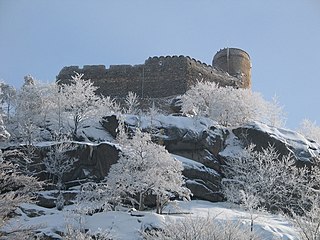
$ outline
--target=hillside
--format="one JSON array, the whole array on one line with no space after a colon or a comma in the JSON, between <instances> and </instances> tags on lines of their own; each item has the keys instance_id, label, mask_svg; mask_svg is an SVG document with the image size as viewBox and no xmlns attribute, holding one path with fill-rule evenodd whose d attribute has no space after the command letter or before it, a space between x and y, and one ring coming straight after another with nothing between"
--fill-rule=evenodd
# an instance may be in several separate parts
<instances>
[{"instance_id":1,"label":"hillside","mask_svg":"<svg viewBox=\"0 0 320 240\"><path fill-rule=\"evenodd\" d=\"M94 232L101 228L110 230L115 239L139 239L139 232L149 224L154 227L162 224L180 220L190 216L186 213L193 213L191 218L202 217L206 214L223 221L232 221L246 228L250 214L234 206L222 203L213 203L197 201L202 200L214 202L224 201L221 185L223 174L221 170L225 159L232 156L248 145L255 144L256 149L260 150L272 144L281 155L292 154L298 165L312 165L319 156L320 152L320 146L316 142L307 139L300 134L286 129L271 127L261 123L255 122L236 128L226 128L207 118L191 118L180 116L171 116L159 115L152 117L148 116L127 115L124 120L127 131L132 133L138 125L142 130L152 132L153 140L165 146L172 156L183 164L183 174L186 179L186 185L193 194L191 203L178 203L179 209L166 208L165 212L177 212L179 215L158 215L149 210L133 216L124 209L118 212L97 213L91 216L80 216L85 220L82 227ZM74 195L79 191L79 185L85 181L99 181L106 176L112 164L116 163L121 148L114 139L118 125L117 117L113 115L103 119L102 127L92 125L84 128L81 134L86 139L91 139L91 142L72 142L76 148L72 150L71 155L77 158L72 170L63 176L63 180L68 190L62 191L67 205L62 212L54 209L57 195L55 190L39 192L38 205L25 205L17 212L17 216L4 229L13 227L17 224L24 226L36 226L37 231L53 238L58 237L59 232L63 232L67 222L71 221L68 216L79 206L71 203L75 201ZM256 212L255 228L264 240L276 237L283 239L297 239L296 230L282 217ZM55 145L55 142L44 142L36 144L40 151L47 151L48 147ZM49 176L41 174L37 175L44 179ZM38 167L30 170L39 172L39 164ZM45 171L45 166L42 166L40 172ZM124 223L127 227L123 232ZM37 159L41 163L42 159ZM149 206L153 206L152 201Z\"/></svg>"}]
</instances>

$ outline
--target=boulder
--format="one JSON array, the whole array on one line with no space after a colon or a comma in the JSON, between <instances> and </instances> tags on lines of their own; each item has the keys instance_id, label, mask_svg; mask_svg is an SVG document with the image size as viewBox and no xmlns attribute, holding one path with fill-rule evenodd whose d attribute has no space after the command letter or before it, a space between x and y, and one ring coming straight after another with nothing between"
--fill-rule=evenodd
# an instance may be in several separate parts
<instances>
[{"instance_id":1,"label":"boulder","mask_svg":"<svg viewBox=\"0 0 320 240\"><path fill-rule=\"evenodd\" d=\"M224 198L222 193L219 191L215 192L208 188L206 184L200 180L187 180L186 183L186 185L190 190L193 194L192 198L194 199L198 199L205 200L213 202L218 202L223 201Z\"/></svg>"},{"instance_id":2,"label":"boulder","mask_svg":"<svg viewBox=\"0 0 320 240\"><path fill-rule=\"evenodd\" d=\"M290 154L295 158L298 166L302 166L306 165L309 166L318 162L320 158L320 145L312 140L307 139L302 135L294 131L288 130L288 129L272 127L262 123L255 122L246 125L242 127L237 128L232 131L239 140L246 146L250 144L254 144L256 150L260 151L265 148L272 146L276 149L280 156L281 157Z\"/></svg>"}]
</instances>

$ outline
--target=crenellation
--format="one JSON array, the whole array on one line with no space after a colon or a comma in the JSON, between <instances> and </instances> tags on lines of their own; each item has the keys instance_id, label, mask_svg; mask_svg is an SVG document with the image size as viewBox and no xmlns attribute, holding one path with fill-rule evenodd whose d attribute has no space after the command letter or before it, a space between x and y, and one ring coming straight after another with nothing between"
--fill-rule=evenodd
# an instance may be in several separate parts
<instances>
[{"instance_id":1,"label":"crenellation","mask_svg":"<svg viewBox=\"0 0 320 240\"><path fill-rule=\"evenodd\" d=\"M181 55L148 57L143 64L131 65L110 65L109 69L102 65L86 65L81 68L77 66L64 67L56 78L61 83L67 83L76 72L84 74L84 79L91 79L94 84L99 87L97 94L109 95L113 97L122 98L126 96L129 91L135 92L139 96L143 98L159 98L183 94L193 85L198 81L206 81L215 82L221 86L228 86L249 88L251 84L250 68L248 71L248 63L249 55L241 49L231 49L226 52L231 53L228 60L231 67L236 69L225 69L225 63L222 61L225 60L226 50L222 48L215 56L212 66L190 57ZM239 75L239 71L244 74ZM243 75L247 79L242 79Z\"/></svg>"},{"instance_id":2,"label":"crenellation","mask_svg":"<svg viewBox=\"0 0 320 240\"><path fill-rule=\"evenodd\" d=\"M106 69L105 65L84 65L82 70L85 71L105 71Z\"/></svg>"}]
</instances>

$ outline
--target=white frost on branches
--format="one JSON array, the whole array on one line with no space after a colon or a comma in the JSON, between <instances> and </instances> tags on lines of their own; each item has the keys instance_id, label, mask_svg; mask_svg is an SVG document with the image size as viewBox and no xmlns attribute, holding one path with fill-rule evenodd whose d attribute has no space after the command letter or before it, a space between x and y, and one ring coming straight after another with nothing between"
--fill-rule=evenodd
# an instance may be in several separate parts
<instances>
[{"instance_id":1,"label":"white frost on branches","mask_svg":"<svg viewBox=\"0 0 320 240\"><path fill-rule=\"evenodd\" d=\"M318 126L317 126L316 122L313 122L307 119L304 119L302 122L298 131L302 134L308 138L313 140L317 142L318 143L320 143L320 127Z\"/></svg>"},{"instance_id":2,"label":"white frost on branches","mask_svg":"<svg viewBox=\"0 0 320 240\"><path fill-rule=\"evenodd\" d=\"M11 118L11 113L13 110L15 105L16 97L16 90L14 87L7 84L3 82L0 82L0 97L2 108L4 112L6 120L6 122L10 122Z\"/></svg>"},{"instance_id":3,"label":"white frost on branches","mask_svg":"<svg viewBox=\"0 0 320 240\"><path fill-rule=\"evenodd\" d=\"M227 240L245 240L249 239L254 240L258 240L262 238L255 232L251 232L249 228L246 229L240 222L233 222L229 221L223 222L219 222L214 216L213 218L209 217L198 217L196 218L188 217L176 222L172 223L167 223L160 229L144 231L141 234L145 240L168 240L172 239L179 240L185 240L189 239L196 240Z\"/></svg>"},{"instance_id":4,"label":"white frost on branches","mask_svg":"<svg viewBox=\"0 0 320 240\"><path fill-rule=\"evenodd\" d=\"M291 210L297 211L301 210L299 206L302 197L306 191L306 186L308 182L306 172L307 174L307 168L297 168L294 160L289 156L280 157L275 148L271 147L262 150L261 152L255 151L252 145L237 154L238 156L226 159L226 165L224 168L224 173L226 177L222 180L222 184L224 192L228 200L232 202L243 204L247 210L251 210L260 208L264 208L270 211L278 211L282 210L287 212Z\"/></svg>"},{"instance_id":5,"label":"white frost on branches","mask_svg":"<svg viewBox=\"0 0 320 240\"><path fill-rule=\"evenodd\" d=\"M183 168L181 162L174 159L172 157L164 147L156 144L151 141L151 136L147 133L143 133L138 129L132 139L128 139L127 144L122 146L122 153L117 163L111 166L110 171L107 177L107 183L109 188L113 190L114 193L124 198L128 198L133 202L135 196L139 196L139 209L143 209L143 198L148 194L157 195L157 212L161 213L163 207L169 200L169 198L174 196L189 199L190 195L190 191L184 186L184 180L182 174Z\"/></svg>"},{"instance_id":6,"label":"white frost on branches","mask_svg":"<svg viewBox=\"0 0 320 240\"><path fill-rule=\"evenodd\" d=\"M44 159L44 163L47 171L56 177L57 184L57 188L58 190L62 190L63 186L63 175L69 172L73 169L73 165L74 163L77 159L69 156L68 153L69 152L75 149L71 144L72 143L64 141L62 142L56 143L56 144L50 147L50 150L47 154L46 158Z\"/></svg>"},{"instance_id":7,"label":"white frost on branches","mask_svg":"<svg viewBox=\"0 0 320 240\"><path fill-rule=\"evenodd\" d=\"M71 84L62 84L60 91L61 91L60 107L61 107L65 119L69 120L71 129L72 129L73 136L77 136L79 129L85 125L83 124L89 121L89 120L96 119L112 111L112 107L115 103L110 98L106 98L102 96L98 96L95 92L99 87L95 87L91 81L82 79L83 74L76 73L75 76L72 76Z\"/></svg>"},{"instance_id":8,"label":"white frost on branches","mask_svg":"<svg viewBox=\"0 0 320 240\"><path fill-rule=\"evenodd\" d=\"M252 121L260 121L278 127L284 124L284 115L282 109L277 102L278 101L269 102L263 99L261 95L248 89L236 89L232 87L220 87L214 83L206 82L199 82L182 96L182 112L196 116L198 115L208 117L225 126L235 126Z\"/></svg>"},{"instance_id":9,"label":"white frost on branches","mask_svg":"<svg viewBox=\"0 0 320 240\"><path fill-rule=\"evenodd\" d=\"M53 95L52 90L52 85L46 84L42 84L33 79L30 75L25 78L25 83L21 89L17 93L15 111L13 119L14 123L11 130L15 135L28 145L32 145L40 136L40 130L46 127L48 119L48 115L51 109L48 107L48 103L52 102L51 96Z\"/></svg>"},{"instance_id":10,"label":"white frost on branches","mask_svg":"<svg viewBox=\"0 0 320 240\"><path fill-rule=\"evenodd\" d=\"M138 95L137 97L136 93L130 91L126 97L125 100L125 104L126 108L124 110L125 113L128 114L137 114L140 103L139 104Z\"/></svg>"}]
</instances>

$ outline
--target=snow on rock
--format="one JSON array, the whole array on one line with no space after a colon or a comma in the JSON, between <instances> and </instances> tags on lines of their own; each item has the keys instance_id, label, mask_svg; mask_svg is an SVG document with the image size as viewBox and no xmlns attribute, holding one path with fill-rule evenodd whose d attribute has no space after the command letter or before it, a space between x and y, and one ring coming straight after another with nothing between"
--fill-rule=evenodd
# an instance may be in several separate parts
<instances>
[{"instance_id":1,"label":"snow on rock","mask_svg":"<svg viewBox=\"0 0 320 240\"><path fill-rule=\"evenodd\" d=\"M245 142L250 142L255 143L258 149L269 147L268 146L270 145L275 147L278 152L282 155L292 154L297 160L302 161L306 163L311 162L320 157L320 145L313 141L306 139L305 137L298 133L287 129L281 128L272 127L262 123L257 122L253 122L243 127L239 128L233 130L233 133L240 139Z\"/></svg>"},{"instance_id":2,"label":"snow on rock","mask_svg":"<svg viewBox=\"0 0 320 240\"><path fill-rule=\"evenodd\" d=\"M89 125L82 128L81 131L80 136L87 142L107 142L105 141L111 142L115 142L115 140L111 134L106 131L105 130L101 125L100 123L96 123L93 125Z\"/></svg>"},{"instance_id":3,"label":"snow on rock","mask_svg":"<svg viewBox=\"0 0 320 240\"><path fill-rule=\"evenodd\" d=\"M171 116L157 115L152 117L150 116L143 116L139 117L134 115L127 115L125 121L125 122L129 128L141 127L141 128L154 133L153 135L155 139L161 141L165 145L167 150L171 153L189 158L202 163L206 166L215 169L218 165L216 157L223 147L224 143L224 139L228 131L224 128L220 126L214 121L208 118L198 117L192 118L180 116Z\"/></svg>"},{"instance_id":4,"label":"snow on rock","mask_svg":"<svg viewBox=\"0 0 320 240\"><path fill-rule=\"evenodd\" d=\"M182 162L184 168L187 169L193 169L200 172L205 173L206 173L214 175L219 176L221 175L216 171L213 169L209 168L205 166L201 163L195 161L184 157L172 154L173 157L179 161Z\"/></svg>"},{"instance_id":5,"label":"snow on rock","mask_svg":"<svg viewBox=\"0 0 320 240\"><path fill-rule=\"evenodd\" d=\"M2 230L8 230L17 227L25 226L34 227L37 232L41 232L56 239L61 239L60 233L65 231L67 224L72 225L77 228L87 229L91 233L108 231L113 239L126 240L137 240L142 239L140 233L145 229L165 227L168 224L173 224L186 218L190 218L196 221L200 218L211 218L218 223L239 222L245 228L249 228L252 214L254 218L254 230L264 239L275 239L298 240L298 233L292 226L282 215L272 215L267 213L261 212L248 213L238 206L225 202L221 203L213 203L205 201L198 200L186 202L177 201L167 206L163 211L169 215L162 215L156 214L152 211L144 211L142 216L133 216L127 211L113 211L96 213L91 216L75 214L76 205L70 206L66 206L62 212L55 209L47 209L31 204L24 204L22 208L37 211L43 214L32 217L29 217L20 210L19 214L6 225Z\"/></svg>"},{"instance_id":6,"label":"snow on rock","mask_svg":"<svg viewBox=\"0 0 320 240\"><path fill-rule=\"evenodd\" d=\"M205 166L201 163L195 161L184 157L172 154L175 159L182 162L184 168L183 175L187 178L186 185L192 192L194 198L206 200L214 202L221 201L223 200L223 197L220 188L221 175L213 169Z\"/></svg>"},{"instance_id":7,"label":"snow on rock","mask_svg":"<svg viewBox=\"0 0 320 240\"><path fill-rule=\"evenodd\" d=\"M300 134L290 130L272 127L262 123L257 122L253 122L243 126L235 128L226 128L207 118L199 117L192 118L181 116L166 116L160 114L152 116L125 115L124 119L125 125L129 130L134 131L138 127L145 131L151 132L155 141L165 145L167 150L179 160L183 162L184 168L183 174L187 179L187 185L192 191L195 198L213 201L219 201L222 199L220 186L221 182L221 168L225 158L237 155L243 148L252 143L256 146L256 151L273 145L280 156L291 154L299 161L296 162L302 165L311 163L319 158L320 150L320 145L305 138ZM104 128L114 132L117 125L117 120L115 116L105 117Z\"/></svg>"},{"instance_id":8,"label":"snow on rock","mask_svg":"<svg viewBox=\"0 0 320 240\"><path fill-rule=\"evenodd\" d=\"M190 131L198 133L204 130L209 128L209 127L217 124L216 122L208 118L194 118L179 116L174 116L170 115L168 116L159 114L153 117L149 116L143 116L139 117L135 115L127 115L125 120L129 125L134 126L139 126L143 129L149 128L151 126L158 128L169 128L174 126L180 129L186 129Z\"/></svg>"}]
</instances>

